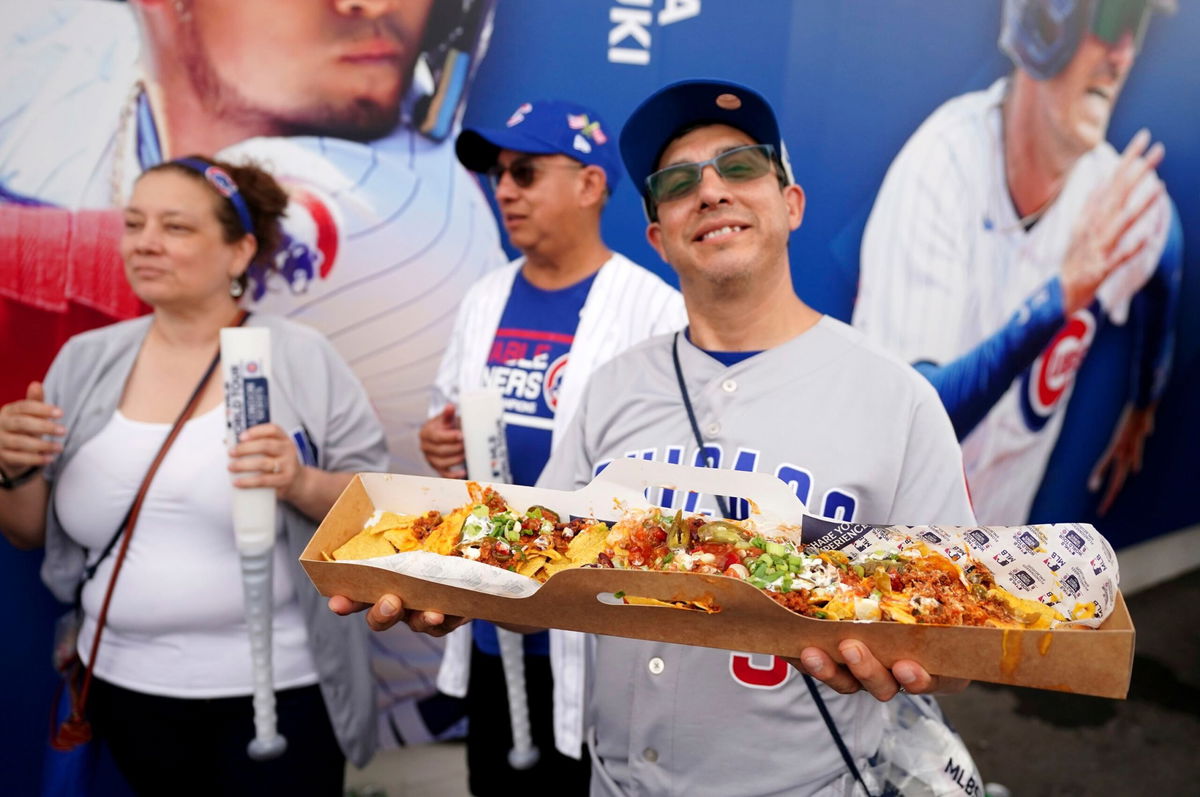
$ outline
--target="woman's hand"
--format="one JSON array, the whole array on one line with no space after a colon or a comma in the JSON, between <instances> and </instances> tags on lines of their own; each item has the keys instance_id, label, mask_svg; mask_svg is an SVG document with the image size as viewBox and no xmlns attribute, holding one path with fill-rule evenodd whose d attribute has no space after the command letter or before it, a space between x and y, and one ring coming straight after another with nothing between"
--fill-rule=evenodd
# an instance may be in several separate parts
<instances>
[{"instance_id":1,"label":"woman's hand","mask_svg":"<svg viewBox=\"0 0 1200 797\"><path fill-rule=\"evenodd\" d=\"M61 409L46 402L41 382L31 382L28 387L25 399L9 403L0 408L0 469L8 479L18 478L28 471L48 464L63 451L62 443L46 437L63 437L67 430L56 421L64 415ZM14 487L0 492L0 534L19 549L32 549L44 544L46 511L49 492L48 483L40 475Z\"/></svg>"},{"instance_id":2,"label":"woman's hand","mask_svg":"<svg viewBox=\"0 0 1200 797\"><path fill-rule=\"evenodd\" d=\"M244 488L270 487L275 489L279 499L291 502L298 496L304 494L307 468L301 465L295 444L281 427L271 423L254 426L242 433L237 444L230 452L229 470L236 474L247 474L234 479L234 486Z\"/></svg>"},{"instance_id":3,"label":"woman's hand","mask_svg":"<svg viewBox=\"0 0 1200 797\"><path fill-rule=\"evenodd\" d=\"M236 474L247 474L234 479L234 486L242 488L270 487L275 489L278 499L288 503L312 520L320 522L353 477L352 473L327 471L301 464L297 448L291 437L275 424L261 424L243 432L239 442L231 451L230 471Z\"/></svg>"},{"instance_id":4,"label":"woman's hand","mask_svg":"<svg viewBox=\"0 0 1200 797\"><path fill-rule=\"evenodd\" d=\"M61 443L45 437L63 437L67 430L56 421L63 416L61 409L45 402L43 385L36 381L29 384L25 399L11 402L0 408L0 468L9 478L17 476L32 467L40 467L49 463L62 451Z\"/></svg>"}]
</instances>

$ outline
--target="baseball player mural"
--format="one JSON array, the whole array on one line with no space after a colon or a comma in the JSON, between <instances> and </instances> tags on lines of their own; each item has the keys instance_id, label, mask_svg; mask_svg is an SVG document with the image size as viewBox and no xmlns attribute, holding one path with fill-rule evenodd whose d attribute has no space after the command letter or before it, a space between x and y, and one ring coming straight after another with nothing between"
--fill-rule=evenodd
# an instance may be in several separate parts
<instances>
[{"instance_id":1,"label":"baseball player mural","mask_svg":"<svg viewBox=\"0 0 1200 797\"><path fill-rule=\"evenodd\" d=\"M427 471L415 442L434 375L460 298L479 275L504 262L495 223L477 183L454 159L453 136L469 81L485 45L492 12L492 0L444 3L379 0L135 0L127 5L94 0L30 5L14 12L13 34L5 41L0 115L0 209L16 220L19 247L5 248L6 276L30 266L32 246L45 252L36 284L59 279L58 308L73 300L121 316L138 312L121 280L100 280L94 272L120 267L96 226L111 223L89 209L120 207L140 170L168 158L193 152L260 161L287 185L293 198L286 222L287 238L271 273L256 269L244 303L248 309L287 315L320 329L355 369L386 427L395 470ZM5 282L4 294L54 307L42 292ZM40 378L48 361L28 364L28 378Z\"/></svg>"},{"instance_id":2,"label":"baseball player mural","mask_svg":"<svg viewBox=\"0 0 1200 797\"><path fill-rule=\"evenodd\" d=\"M259 161L286 185L292 198L274 271L255 270L242 303L249 309L289 316L323 331L358 374L385 426L394 470L428 471L416 443L432 382L462 296L484 273L505 262L492 214L476 181L456 160L453 145L464 97L490 31L493 0L442 3L431 0L133 0L127 4L90 0L7 7L0 82L0 228L11 244L0 249L1 327L44 345L44 359L9 360L9 391L41 378L58 345L74 330L58 322L82 305L105 312L87 314L85 323L98 324L140 312L120 274L116 247L120 208L140 170L172 157L195 152ZM396 635L373 640L383 693L385 740L425 741L456 715L416 699L432 693L442 645L426 637ZM30 328L28 303L57 310L32 316L40 328Z\"/></svg>"},{"instance_id":3,"label":"baseball player mural","mask_svg":"<svg viewBox=\"0 0 1200 797\"><path fill-rule=\"evenodd\" d=\"M678 275L688 317L687 331L652 337L622 353L593 373L572 422L547 463L538 486L570 490L587 483L604 463L627 456L773 473L790 485L814 513L824 511L845 520L875 518L898 524L921 518L954 525L974 525L953 428L933 388L909 367L847 325L811 308L793 290L787 242L804 217L805 193L792 179L775 113L759 93L737 83L690 79L662 88L635 109L620 136L622 158L648 212L647 239ZM589 700L556 728L559 749L588 740L594 795L851 794L853 774L878 749L885 727L880 703L903 687L917 693L962 689L966 682L933 676L910 660L885 669L864 644L849 638L839 644L842 666L814 647L795 660L595 635L570 667L588 666ZM405 611L399 596L384 596L367 613L367 624L379 631L405 620L413 629L441 635L463 620L431 612ZM663 506L686 509L687 484L657 492ZM341 614L365 607L338 595L329 605ZM724 514L723 497L705 496L697 506Z\"/></svg>"},{"instance_id":4,"label":"baseball player mural","mask_svg":"<svg viewBox=\"0 0 1200 797\"><path fill-rule=\"evenodd\" d=\"M1128 403L1107 450L1091 471L1092 489L1103 488L1098 511L1105 512L1130 474L1137 471L1169 368L1181 262L1178 221L1155 170L1165 152L1144 129L1118 154L1105 140L1108 123L1153 12L1174 6L1169 0L1005 0L1000 44L1016 68L987 89L948 100L918 128L893 162L876 199L863 237L859 291L852 324L912 362L936 387L962 441L966 470L978 519L985 524L1025 523L1063 422L1077 372L1101 325L1133 325L1138 345L1128 379L1121 381Z\"/></svg>"}]
</instances>

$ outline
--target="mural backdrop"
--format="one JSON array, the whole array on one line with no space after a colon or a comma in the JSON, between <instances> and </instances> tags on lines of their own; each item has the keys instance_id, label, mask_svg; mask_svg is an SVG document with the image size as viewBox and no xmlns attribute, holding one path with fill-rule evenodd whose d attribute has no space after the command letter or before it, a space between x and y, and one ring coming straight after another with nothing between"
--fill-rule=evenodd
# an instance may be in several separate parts
<instances>
[{"instance_id":1,"label":"mural backdrop","mask_svg":"<svg viewBox=\"0 0 1200 797\"><path fill-rule=\"evenodd\" d=\"M371 59L352 49L359 23L338 17L330 0L244 0L240 3L80 0L60 3L7 4L0 31L0 324L7 346L0 378L0 404L21 397L69 334L143 312L125 286L115 245L119 206L137 172L160 159L195 151L263 160L288 182L294 202L276 272L259 274L247 299L249 307L290 314L325 331L358 372L387 426L396 470L423 471L413 439L456 304L473 279L505 258L485 189L453 159L452 141L460 123L495 126L529 98L570 98L594 106L615 129L652 89L684 77L711 76L747 83L767 95L780 114L791 165L808 198L806 217L789 248L797 292L812 306L849 322L855 313L864 229L886 172L910 136L947 100L991 87L1013 67L998 47L1000 4L928 0L829 2L678 0L480 0L411 2L381 25L401 46L364 85L355 69L331 68L322 57ZM1124 323L1099 310L1087 336L1057 336L1023 372L1034 387L1050 389L1062 422L1024 509L991 522L1092 521L1119 549L1196 523L1194 459L1200 428L1193 397L1200 386L1200 104L1200 79L1192 51L1200 32L1200 7L1184 2L1173 16L1152 19L1106 133L1118 152L1142 126L1167 147L1159 173L1173 202L1159 267L1165 296L1136 298ZM0 747L14 754L0 779L21 794L37 789L52 677L48 665L51 625L58 611L35 577L39 556L0 546L0 583L13 611L5 622L10 654L0 666L6 718ZM437 647L379 651L390 702L414 731L392 733L412 742L446 730L439 713L412 709L429 690ZM1132 474L1101 514L1107 483L1091 478L1131 398L1149 388L1157 403L1141 473ZM604 232L609 245L676 282L643 238L645 221L633 186L623 180L605 213ZM376 99L365 111L352 99L364 91Z\"/></svg>"}]
</instances>

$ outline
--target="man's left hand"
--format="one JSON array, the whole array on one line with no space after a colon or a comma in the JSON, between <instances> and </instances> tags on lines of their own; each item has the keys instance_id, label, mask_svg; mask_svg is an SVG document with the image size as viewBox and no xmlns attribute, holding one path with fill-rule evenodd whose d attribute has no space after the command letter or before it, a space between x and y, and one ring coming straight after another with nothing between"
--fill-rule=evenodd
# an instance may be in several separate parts
<instances>
[{"instance_id":1,"label":"man's left hand","mask_svg":"<svg viewBox=\"0 0 1200 797\"><path fill-rule=\"evenodd\" d=\"M896 661L890 670L879 662L863 642L847 639L838 644L838 650L845 664L840 666L829 654L818 648L811 647L802 651L799 659L788 659L789 663L840 693L847 695L864 689L879 701L889 701L902 689L913 694L948 694L962 691L969 684L969 680L931 675L917 662L909 660Z\"/></svg>"}]
</instances>

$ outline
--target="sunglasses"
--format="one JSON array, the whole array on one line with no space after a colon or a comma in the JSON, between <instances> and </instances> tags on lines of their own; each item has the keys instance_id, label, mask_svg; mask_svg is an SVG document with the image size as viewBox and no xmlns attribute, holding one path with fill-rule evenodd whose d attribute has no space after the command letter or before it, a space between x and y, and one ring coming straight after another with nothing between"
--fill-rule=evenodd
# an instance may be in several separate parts
<instances>
[{"instance_id":1,"label":"sunglasses","mask_svg":"<svg viewBox=\"0 0 1200 797\"><path fill-rule=\"evenodd\" d=\"M580 169L585 166L581 163L547 162L537 156L527 156L514 159L507 168L497 163L487 170L487 175L494 192L498 189L499 185L505 174L509 174L516 185L521 188L528 188L533 185L542 170L557 167L563 167Z\"/></svg>"},{"instance_id":2,"label":"sunglasses","mask_svg":"<svg viewBox=\"0 0 1200 797\"><path fill-rule=\"evenodd\" d=\"M1140 49L1153 9L1152 0L1101 0L1094 9L1091 25L1091 32L1098 38L1110 45L1116 45L1126 32L1131 33L1135 48Z\"/></svg>"},{"instance_id":3,"label":"sunglasses","mask_svg":"<svg viewBox=\"0 0 1200 797\"><path fill-rule=\"evenodd\" d=\"M698 188L701 182L704 168L711 165L723 180L733 183L747 182L766 175L771 171L774 158L774 147L768 143L738 147L724 152L706 161L677 164L667 167L648 176L645 181L649 197L655 204L687 197Z\"/></svg>"}]
</instances>

